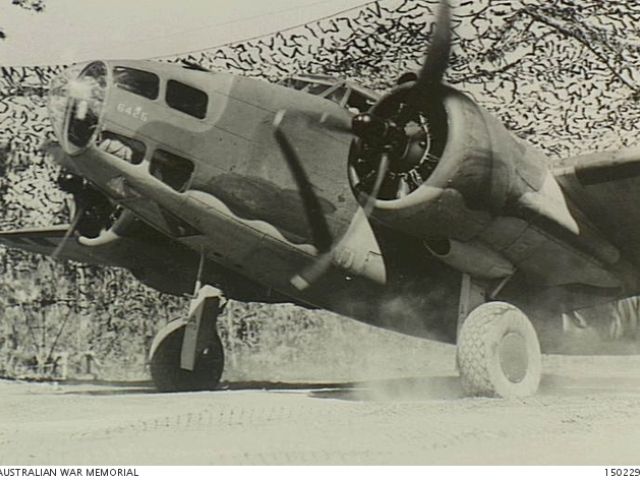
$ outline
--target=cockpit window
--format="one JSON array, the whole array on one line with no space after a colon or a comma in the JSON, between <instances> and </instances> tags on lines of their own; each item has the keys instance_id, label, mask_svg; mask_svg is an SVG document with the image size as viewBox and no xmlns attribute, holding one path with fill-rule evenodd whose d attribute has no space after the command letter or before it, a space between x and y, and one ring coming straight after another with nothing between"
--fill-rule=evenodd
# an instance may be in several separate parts
<instances>
[{"instance_id":1,"label":"cockpit window","mask_svg":"<svg viewBox=\"0 0 640 480\"><path fill-rule=\"evenodd\" d=\"M341 85L337 85L328 90L324 92L322 96L340 105L340 106L344 106L344 103L346 99L345 96L350 90L343 84Z\"/></svg>"},{"instance_id":2,"label":"cockpit window","mask_svg":"<svg viewBox=\"0 0 640 480\"><path fill-rule=\"evenodd\" d=\"M150 163L150 174L157 178L171 187L175 190L182 192L186 190L189 184L194 168L193 163L187 159L163 150L156 150L154 153Z\"/></svg>"},{"instance_id":3,"label":"cockpit window","mask_svg":"<svg viewBox=\"0 0 640 480\"><path fill-rule=\"evenodd\" d=\"M341 79L323 75L309 75L306 76L287 78L280 83L284 86L317 96L326 98L355 114L366 112L375 104L376 98L375 94L368 92L364 89Z\"/></svg>"},{"instance_id":4,"label":"cockpit window","mask_svg":"<svg viewBox=\"0 0 640 480\"><path fill-rule=\"evenodd\" d=\"M333 84L325 79L317 79L297 78L286 78L282 83L285 86L314 95L321 96L330 89L332 88Z\"/></svg>"},{"instance_id":5,"label":"cockpit window","mask_svg":"<svg viewBox=\"0 0 640 480\"><path fill-rule=\"evenodd\" d=\"M197 118L202 119L206 117L208 102L208 97L206 93L200 90L180 82L173 80L167 81L166 102L170 107Z\"/></svg>"},{"instance_id":6,"label":"cockpit window","mask_svg":"<svg viewBox=\"0 0 640 480\"><path fill-rule=\"evenodd\" d=\"M114 82L119 88L147 98L153 100L158 97L159 89L159 77L151 72L121 66L117 66L113 68Z\"/></svg>"}]
</instances>

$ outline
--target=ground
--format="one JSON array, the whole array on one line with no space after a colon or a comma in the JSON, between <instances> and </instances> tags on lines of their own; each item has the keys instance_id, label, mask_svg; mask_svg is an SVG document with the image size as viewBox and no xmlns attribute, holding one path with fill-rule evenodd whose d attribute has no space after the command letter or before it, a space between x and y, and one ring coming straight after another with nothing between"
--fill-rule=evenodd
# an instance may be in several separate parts
<instances>
[{"instance_id":1,"label":"ground","mask_svg":"<svg viewBox=\"0 0 640 480\"><path fill-rule=\"evenodd\" d=\"M453 348L438 350L442 361L433 363L420 377L373 380L365 382L227 383L220 392L157 395L146 382L112 384L53 384L0 381L0 464L129 464L148 465L181 464L603 464L608 465L637 464L640 435L640 356L544 357L544 376L539 395L520 401L463 397L453 365Z\"/></svg>"}]
</instances>

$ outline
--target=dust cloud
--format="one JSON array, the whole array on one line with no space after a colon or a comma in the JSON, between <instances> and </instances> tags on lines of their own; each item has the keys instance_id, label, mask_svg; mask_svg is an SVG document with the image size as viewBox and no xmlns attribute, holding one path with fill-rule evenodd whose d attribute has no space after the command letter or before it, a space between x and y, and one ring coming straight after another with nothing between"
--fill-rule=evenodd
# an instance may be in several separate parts
<instances>
[{"instance_id":1,"label":"dust cloud","mask_svg":"<svg viewBox=\"0 0 640 480\"><path fill-rule=\"evenodd\" d=\"M405 335L370 326L341 316L325 312L310 312L302 308L285 305L270 307L268 316L245 317L245 331L240 335L235 330L224 336L228 337L227 362L224 381L317 382L357 382L451 374L455 364L455 348L450 345ZM229 330L238 324L233 314L223 319L220 326ZM286 315L278 315L279 310L286 311Z\"/></svg>"}]
</instances>

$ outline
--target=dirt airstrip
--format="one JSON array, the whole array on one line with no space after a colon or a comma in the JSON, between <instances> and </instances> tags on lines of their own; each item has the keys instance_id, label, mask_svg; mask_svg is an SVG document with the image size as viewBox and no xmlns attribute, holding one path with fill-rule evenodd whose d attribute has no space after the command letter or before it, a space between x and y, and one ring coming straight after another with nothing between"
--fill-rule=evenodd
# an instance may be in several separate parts
<instances>
[{"instance_id":1,"label":"dirt airstrip","mask_svg":"<svg viewBox=\"0 0 640 480\"><path fill-rule=\"evenodd\" d=\"M156 394L148 383L52 384L0 381L0 464L154 464L616 464L637 464L640 457L640 356L601 357L544 357L544 378L538 396L518 401L463 397L453 367L453 349L441 349L441 363L418 376L356 382L228 382L221 391L183 394Z\"/></svg>"}]
</instances>

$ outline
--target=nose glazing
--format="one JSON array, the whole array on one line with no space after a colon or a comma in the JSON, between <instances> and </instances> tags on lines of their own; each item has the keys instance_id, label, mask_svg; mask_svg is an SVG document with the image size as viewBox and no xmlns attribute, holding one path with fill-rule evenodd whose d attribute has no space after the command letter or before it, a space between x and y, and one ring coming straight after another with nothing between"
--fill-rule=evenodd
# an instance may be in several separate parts
<instances>
[{"instance_id":1,"label":"nose glazing","mask_svg":"<svg viewBox=\"0 0 640 480\"><path fill-rule=\"evenodd\" d=\"M107 66L102 62L93 62L82 67L72 67L61 74L52 81L50 88L48 106L50 118L56 135L60 143L68 153L76 153L88 146L97 133L106 96L107 88Z\"/></svg>"}]
</instances>

